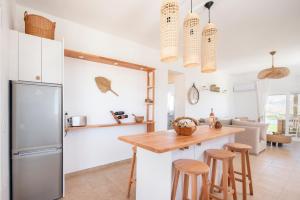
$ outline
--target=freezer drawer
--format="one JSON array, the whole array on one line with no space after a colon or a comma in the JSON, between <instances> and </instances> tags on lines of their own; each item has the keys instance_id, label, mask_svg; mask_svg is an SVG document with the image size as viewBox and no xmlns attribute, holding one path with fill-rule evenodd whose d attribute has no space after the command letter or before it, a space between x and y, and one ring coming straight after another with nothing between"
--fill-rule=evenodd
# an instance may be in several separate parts
<instances>
[{"instance_id":1,"label":"freezer drawer","mask_svg":"<svg viewBox=\"0 0 300 200\"><path fill-rule=\"evenodd\" d=\"M37 153L32 152L21 154L17 156L13 156L12 161L12 200L50 200L57 199L62 197L62 178L63 174L62 169L62 150L47 150L45 151L40 151Z\"/></svg>"},{"instance_id":2,"label":"freezer drawer","mask_svg":"<svg viewBox=\"0 0 300 200\"><path fill-rule=\"evenodd\" d=\"M57 85L41 84L35 83L13 82L12 85L12 136L12 147L13 153L20 151L51 147L61 147L62 143L62 102L62 98L61 96L62 90L61 86Z\"/></svg>"}]
</instances>

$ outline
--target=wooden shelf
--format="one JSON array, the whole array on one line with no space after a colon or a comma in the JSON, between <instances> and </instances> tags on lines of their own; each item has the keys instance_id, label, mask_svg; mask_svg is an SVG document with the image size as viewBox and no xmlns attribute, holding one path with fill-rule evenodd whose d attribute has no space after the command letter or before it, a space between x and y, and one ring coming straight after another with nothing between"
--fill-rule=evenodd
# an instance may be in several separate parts
<instances>
[{"instance_id":1,"label":"wooden shelf","mask_svg":"<svg viewBox=\"0 0 300 200\"><path fill-rule=\"evenodd\" d=\"M146 72L147 76L146 77L146 99L152 98L155 99L155 68L150 67L143 65L132 63L125 61L115 59L78 51L68 49L64 49L64 56L67 57L94 62L106 64L129 69L137 70L142 72ZM133 122L129 123L113 124L102 124L88 125L84 127L69 127L64 130L67 131L73 131L82 129L93 128L99 128L119 126L126 126L143 125L147 125L147 132L153 132L155 128L155 122L154 115L155 108L154 103L147 103L145 107L146 107L146 114L145 121L147 122L141 123L137 123Z\"/></svg>"},{"instance_id":2,"label":"wooden shelf","mask_svg":"<svg viewBox=\"0 0 300 200\"><path fill-rule=\"evenodd\" d=\"M69 127L65 128L65 130L66 132L79 130L83 129L98 128L112 127L123 126L128 126L143 125L155 123L152 121L148 121L150 122L135 123L137 122L132 122L117 124L119 123L109 124L99 124L89 125L81 127Z\"/></svg>"},{"instance_id":3,"label":"wooden shelf","mask_svg":"<svg viewBox=\"0 0 300 200\"><path fill-rule=\"evenodd\" d=\"M126 68L147 72L151 72L155 70L155 68L153 68L146 66L142 65L119 60L111 58L104 57L87 53L67 49L64 50L64 54L67 58L68 57L85 60L95 62L107 64L116 66Z\"/></svg>"}]
</instances>

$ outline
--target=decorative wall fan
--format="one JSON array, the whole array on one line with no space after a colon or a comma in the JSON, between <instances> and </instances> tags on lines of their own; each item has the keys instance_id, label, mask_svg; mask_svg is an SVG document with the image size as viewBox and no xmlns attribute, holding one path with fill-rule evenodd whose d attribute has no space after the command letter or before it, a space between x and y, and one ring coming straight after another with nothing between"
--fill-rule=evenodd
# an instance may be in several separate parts
<instances>
[{"instance_id":1,"label":"decorative wall fan","mask_svg":"<svg viewBox=\"0 0 300 200\"><path fill-rule=\"evenodd\" d=\"M257 74L258 79L279 79L288 76L290 72L288 68L286 67L275 67L274 64L274 56L276 53L276 51L271 51L270 53L272 57L272 67L270 68L265 69L259 72L258 76Z\"/></svg>"}]
</instances>

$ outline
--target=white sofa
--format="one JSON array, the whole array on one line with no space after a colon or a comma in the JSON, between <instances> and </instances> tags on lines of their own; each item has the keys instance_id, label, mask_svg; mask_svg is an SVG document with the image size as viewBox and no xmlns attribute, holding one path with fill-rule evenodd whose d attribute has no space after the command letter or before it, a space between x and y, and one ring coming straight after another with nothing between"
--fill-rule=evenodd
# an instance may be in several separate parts
<instances>
[{"instance_id":1,"label":"white sofa","mask_svg":"<svg viewBox=\"0 0 300 200\"><path fill-rule=\"evenodd\" d=\"M258 155L258 154L266 149L267 143L266 137L267 133L268 124L250 121L243 121L232 119L234 120L220 120L224 127L225 126L238 127L245 128L245 132L238 134L235 135L235 140L236 142L246 144L252 146L252 148L250 151L251 154L255 154Z\"/></svg>"},{"instance_id":2,"label":"white sofa","mask_svg":"<svg viewBox=\"0 0 300 200\"><path fill-rule=\"evenodd\" d=\"M252 154L258 155L261 152L265 150L267 145L266 136L267 132L268 124L256 122L254 121L245 120L229 119L220 119L220 123L221 122L223 126L238 127L245 128L245 132L241 133L235 135L235 140L236 142L246 144L252 146L252 148L250 151L251 155ZM203 123L207 124L207 119L203 119L199 122L203 124Z\"/></svg>"}]
</instances>

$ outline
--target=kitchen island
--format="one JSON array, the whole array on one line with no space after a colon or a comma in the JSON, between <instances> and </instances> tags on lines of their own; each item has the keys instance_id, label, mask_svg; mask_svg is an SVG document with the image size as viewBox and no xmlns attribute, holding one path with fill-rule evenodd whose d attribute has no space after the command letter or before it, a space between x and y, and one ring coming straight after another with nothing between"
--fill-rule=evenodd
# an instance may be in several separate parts
<instances>
[{"instance_id":1,"label":"kitchen island","mask_svg":"<svg viewBox=\"0 0 300 200\"><path fill-rule=\"evenodd\" d=\"M129 136L123 136L119 137L120 140L133 145L137 146L136 189L136 200L168 200L171 198L172 176L172 161L179 159L192 159L204 161L204 154L205 150L214 148L218 149L223 148L225 143L234 142L234 134L240 133L245 130L242 128L224 127L218 130L212 129L205 125L206 126L198 126L196 132L191 136L177 136L174 131L161 131ZM178 200L182 198L181 192L182 178L181 176L176 197ZM201 180L199 177L199 190L200 192ZM218 174L218 178L222 175ZM218 166L219 169L222 166Z\"/></svg>"}]
</instances>

